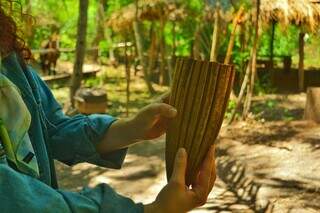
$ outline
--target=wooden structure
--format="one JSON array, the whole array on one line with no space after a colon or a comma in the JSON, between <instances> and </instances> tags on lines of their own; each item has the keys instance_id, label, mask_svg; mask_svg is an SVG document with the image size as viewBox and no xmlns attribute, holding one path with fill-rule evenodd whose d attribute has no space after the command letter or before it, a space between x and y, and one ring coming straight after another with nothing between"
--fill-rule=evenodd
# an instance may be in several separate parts
<instances>
[{"instance_id":1,"label":"wooden structure","mask_svg":"<svg viewBox=\"0 0 320 213\"><path fill-rule=\"evenodd\" d=\"M273 56L275 27L278 22L282 27L286 27L290 24L294 24L300 27L301 30L299 36L299 90L302 91L305 89L304 80L304 40L306 32L315 32L319 29L320 25L320 0L262 0L260 8L260 18L262 21L262 23L272 24L272 35L270 46L271 53L270 54L270 61L273 62Z\"/></svg>"},{"instance_id":2,"label":"wooden structure","mask_svg":"<svg viewBox=\"0 0 320 213\"><path fill-rule=\"evenodd\" d=\"M307 91L307 98L305 110L304 115L304 119L306 120L310 120L320 123L320 87L309 87Z\"/></svg>"},{"instance_id":3,"label":"wooden structure","mask_svg":"<svg viewBox=\"0 0 320 213\"><path fill-rule=\"evenodd\" d=\"M74 96L75 102L75 106L78 111L83 114L84 114L105 113L107 109L107 95L105 91L101 89L97 89L83 88L84 89L79 89L76 93L75 98Z\"/></svg>"},{"instance_id":4,"label":"wooden structure","mask_svg":"<svg viewBox=\"0 0 320 213\"><path fill-rule=\"evenodd\" d=\"M45 81L49 86L58 85L65 85L70 83L71 77L71 73L58 73L58 74L50 76L45 76L41 77L43 81ZM97 68L93 69L89 69L91 70L85 69L83 72L83 77L84 79L92 77L95 77L96 75L100 70L100 68Z\"/></svg>"},{"instance_id":5,"label":"wooden structure","mask_svg":"<svg viewBox=\"0 0 320 213\"><path fill-rule=\"evenodd\" d=\"M181 19L186 16L184 9L179 7L179 6L175 1L171 0L144 0L139 3L137 18L140 20L154 21L158 21L163 18L171 20L176 20ZM116 32L120 32L127 31L131 29L136 18L136 5L133 3L125 7L124 7L118 11L114 12L108 20L106 25Z\"/></svg>"},{"instance_id":6,"label":"wooden structure","mask_svg":"<svg viewBox=\"0 0 320 213\"><path fill-rule=\"evenodd\" d=\"M221 64L215 62L199 61L191 59L180 58L176 60L175 72L169 104L177 108L178 114L176 118L169 127L167 132L166 147L166 159L167 177L170 178L172 173L175 155L179 148L184 147L188 154L188 165L186 177L186 182L188 186L194 182L200 166L210 147L215 141L223 121L224 114L232 87L235 74L233 66Z\"/></svg>"},{"instance_id":7,"label":"wooden structure","mask_svg":"<svg viewBox=\"0 0 320 213\"><path fill-rule=\"evenodd\" d=\"M173 24L172 34L175 35L176 26L176 22L183 19L187 16L185 9L180 4L173 0L142 0L140 1L136 0L135 2L113 13L106 23L107 27L110 27L114 32L118 33L124 37L128 38L128 34L133 34L134 36L137 56L143 69L145 82L146 82L148 89L151 94L155 92L150 82L151 81L152 71L158 60L159 62L159 82L161 85L170 83L171 62L168 59L167 54L164 29L165 31L166 22L171 21ZM150 32L152 43L147 51L145 39L146 35L143 27L142 21L147 21L151 22ZM172 55L175 56L176 44L176 40L174 37L173 51ZM148 60L144 53L149 52ZM154 33L156 28L158 28L157 33ZM158 47L160 51L156 51ZM159 25L155 24L157 21Z\"/></svg>"}]
</instances>

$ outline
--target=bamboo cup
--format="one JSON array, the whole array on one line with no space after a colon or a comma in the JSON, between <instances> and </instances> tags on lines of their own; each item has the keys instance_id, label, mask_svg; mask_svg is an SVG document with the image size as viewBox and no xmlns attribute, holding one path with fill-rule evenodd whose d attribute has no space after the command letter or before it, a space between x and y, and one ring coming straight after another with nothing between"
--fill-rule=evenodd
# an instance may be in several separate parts
<instances>
[{"instance_id":1,"label":"bamboo cup","mask_svg":"<svg viewBox=\"0 0 320 213\"><path fill-rule=\"evenodd\" d=\"M175 70L169 103L176 108L178 112L177 116L170 125L167 132L166 141L166 160L167 178L171 178L175 156L179 148L184 147L188 154L188 165L186 175L186 183L189 187L194 181L209 148L214 143L222 124L224 115L234 79L235 74L233 66L214 62L201 61L185 58L178 58L176 62Z\"/></svg>"}]
</instances>

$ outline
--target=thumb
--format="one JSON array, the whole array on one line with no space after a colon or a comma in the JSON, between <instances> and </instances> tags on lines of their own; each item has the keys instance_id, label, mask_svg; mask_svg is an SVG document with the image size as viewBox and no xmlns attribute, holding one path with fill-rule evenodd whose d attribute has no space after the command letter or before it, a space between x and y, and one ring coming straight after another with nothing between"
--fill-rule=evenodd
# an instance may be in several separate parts
<instances>
[{"instance_id":1,"label":"thumb","mask_svg":"<svg viewBox=\"0 0 320 213\"><path fill-rule=\"evenodd\" d=\"M155 116L153 115L158 115L162 116L166 118L173 118L177 115L177 111L173 106L163 103L156 103L149 105L148 111L150 115Z\"/></svg>"},{"instance_id":2,"label":"thumb","mask_svg":"<svg viewBox=\"0 0 320 213\"><path fill-rule=\"evenodd\" d=\"M179 183L185 185L185 176L187 164L187 154L184 148L180 148L177 153L176 156L174 164L174 167L172 175L170 181L174 181Z\"/></svg>"}]
</instances>

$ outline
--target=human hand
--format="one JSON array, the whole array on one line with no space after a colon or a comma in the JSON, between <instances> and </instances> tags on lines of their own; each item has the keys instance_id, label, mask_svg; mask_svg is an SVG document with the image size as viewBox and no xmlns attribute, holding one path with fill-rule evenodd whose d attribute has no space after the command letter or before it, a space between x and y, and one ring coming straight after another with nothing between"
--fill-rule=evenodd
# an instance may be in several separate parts
<instances>
[{"instance_id":1,"label":"human hand","mask_svg":"<svg viewBox=\"0 0 320 213\"><path fill-rule=\"evenodd\" d=\"M147 140L154 139L163 135L166 131L170 122L177 114L177 110L173 107L167 104L163 103L153 103L141 109L130 121L131 124L134 130L136 140Z\"/></svg>"},{"instance_id":2,"label":"human hand","mask_svg":"<svg viewBox=\"0 0 320 213\"><path fill-rule=\"evenodd\" d=\"M179 150L176 156L174 168L173 173L168 184L163 188L157 197L155 202L151 204L145 206L145 213L163 213L167 212L184 213L189 211L206 203L207 198L213 187L216 179L215 158L215 149L213 145L209 151L203 163L197 179L190 189L185 184L185 174L187 166L187 155L184 149Z\"/></svg>"},{"instance_id":3,"label":"human hand","mask_svg":"<svg viewBox=\"0 0 320 213\"><path fill-rule=\"evenodd\" d=\"M158 101L143 108L133 117L128 119L120 119L112 123L108 130L103 138L102 142L96 145L97 152L103 155L104 154L116 150L127 147L133 144L142 140L147 140L154 139L161 136L166 131L169 124L175 116L176 116L177 112L175 108L167 104L169 99L170 92L168 92L159 97Z\"/></svg>"}]
</instances>

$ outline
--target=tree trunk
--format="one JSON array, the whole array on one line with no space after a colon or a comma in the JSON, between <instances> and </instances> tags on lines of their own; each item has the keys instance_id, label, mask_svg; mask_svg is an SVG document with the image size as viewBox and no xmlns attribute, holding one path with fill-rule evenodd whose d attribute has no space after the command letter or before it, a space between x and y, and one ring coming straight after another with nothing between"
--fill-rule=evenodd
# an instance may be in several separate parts
<instances>
[{"instance_id":1,"label":"tree trunk","mask_svg":"<svg viewBox=\"0 0 320 213\"><path fill-rule=\"evenodd\" d=\"M226 55L224 63L227 64L229 64L231 59L233 48L234 47L236 30L239 23L242 18L244 11L244 7L242 6L237 13L235 18L233 20L233 28L230 36L230 40L228 45L228 49Z\"/></svg>"},{"instance_id":2,"label":"tree trunk","mask_svg":"<svg viewBox=\"0 0 320 213\"><path fill-rule=\"evenodd\" d=\"M306 108L305 106L304 119L306 120L310 120L320 123L320 88L318 87L314 87L312 88L308 88L307 93Z\"/></svg>"},{"instance_id":3,"label":"tree trunk","mask_svg":"<svg viewBox=\"0 0 320 213\"><path fill-rule=\"evenodd\" d=\"M167 82L168 84L168 74L166 68L166 60L165 43L165 34L164 30L165 26L165 22L164 18L161 18L160 23L160 44L159 42L160 48L161 59L160 70L160 77L159 84L161 85L165 85Z\"/></svg>"},{"instance_id":4,"label":"tree trunk","mask_svg":"<svg viewBox=\"0 0 320 213\"><path fill-rule=\"evenodd\" d=\"M260 7L260 0L256 0L256 9L257 9L255 21L255 34L252 52L252 64L250 80L250 84L249 84L247 96L245 106L243 113L243 117L245 120L251 108L251 104L254 88L254 87L256 72L257 66L256 68L257 56L257 52L259 37L259 27Z\"/></svg>"},{"instance_id":5,"label":"tree trunk","mask_svg":"<svg viewBox=\"0 0 320 213\"><path fill-rule=\"evenodd\" d=\"M151 42L149 50L149 54L148 71L148 76L151 76L153 72L157 58L157 37L156 33L154 29L155 28L155 24L156 23L152 22L150 32L150 36Z\"/></svg>"},{"instance_id":6,"label":"tree trunk","mask_svg":"<svg viewBox=\"0 0 320 213\"><path fill-rule=\"evenodd\" d=\"M147 86L150 94L154 94L155 92L154 88L153 88L150 80L150 76L148 75L147 64L147 63L143 54L144 50L144 47L142 38L141 33L139 20L138 13L138 0L135 0L136 8L135 21L133 22L133 26L136 43L137 50L139 59L142 66L143 71L144 75L144 79Z\"/></svg>"},{"instance_id":7,"label":"tree trunk","mask_svg":"<svg viewBox=\"0 0 320 213\"><path fill-rule=\"evenodd\" d=\"M33 23L32 25L33 20L31 15L32 13L32 0L26 0L25 5L26 3L26 14L29 16L26 16L26 26L25 24L26 30L25 29L26 35L26 37L28 42L28 46L31 46L33 42L34 38L33 31Z\"/></svg>"},{"instance_id":8,"label":"tree trunk","mask_svg":"<svg viewBox=\"0 0 320 213\"><path fill-rule=\"evenodd\" d=\"M299 38L299 91L302 92L304 91L304 47L305 43L304 41L305 35L305 33L301 32L300 31Z\"/></svg>"},{"instance_id":9,"label":"tree trunk","mask_svg":"<svg viewBox=\"0 0 320 213\"><path fill-rule=\"evenodd\" d=\"M176 42L176 21L173 21L172 26L173 24L172 29L173 42L172 53L172 58L175 58L176 56L176 51L177 47Z\"/></svg>"},{"instance_id":10,"label":"tree trunk","mask_svg":"<svg viewBox=\"0 0 320 213\"><path fill-rule=\"evenodd\" d=\"M81 86L82 74L84 60L86 47L86 40L87 26L88 4L89 4L88 0L79 0L79 13L77 31L77 35L76 52L75 61L73 69L72 82L70 90L70 99L72 106L73 108L74 106L74 96L76 92L80 87Z\"/></svg>"},{"instance_id":11,"label":"tree trunk","mask_svg":"<svg viewBox=\"0 0 320 213\"><path fill-rule=\"evenodd\" d=\"M241 87L240 92L237 99L236 105L232 113L229 121L228 124L230 124L234 121L236 114L240 107L244 97L245 97L245 92L247 88L248 82L249 84L249 77L251 72L250 72L252 67L251 64L251 59L247 65L247 66L245 74Z\"/></svg>"},{"instance_id":12,"label":"tree trunk","mask_svg":"<svg viewBox=\"0 0 320 213\"><path fill-rule=\"evenodd\" d=\"M214 61L216 62L217 60L219 48L220 35L221 31L220 24L220 14L219 16L220 8L218 7L217 6L215 12L215 16L214 29L212 39L212 44L210 57L210 61Z\"/></svg>"},{"instance_id":13,"label":"tree trunk","mask_svg":"<svg viewBox=\"0 0 320 213\"><path fill-rule=\"evenodd\" d=\"M109 48L109 59L112 65L116 65L117 64L114 52L114 49L112 39L112 32L111 35L108 33L104 34L106 35L106 39L109 41L110 41L111 44Z\"/></svg>"},{"instance_id":14,"label":"tree trunk","mask_svg":"<svg viewBox=\"0 0 320 213\"><path fill-rule=\"evenodd\" d=\"M126 87L126 96L127 94L126 101L126 116L129 117L129 111L130 95L130 83L131 79L130 68L130 62L128 56L128 50L127 41L127 37L126 35L125 44L125 68L127 84Z\"/></svg>"},{"instance_id":15,"label":"tree trunk","mask_svg":"<svg viewBox=\"0 0 320 213\"><path fill-rule=\"evenodd\" d=\"M92 44L93 47L98 47L100 42L105 38L105 34L104 29L105 29L104 25L105 19L104 15L105 9L105 5L106 1L104 0L98 0L97 6L96 21L96 34ZM98 50L94 52L93 56L93 60L96 62L97 62L99 55L99 50Z\"/></svg>"}]
</instances>

